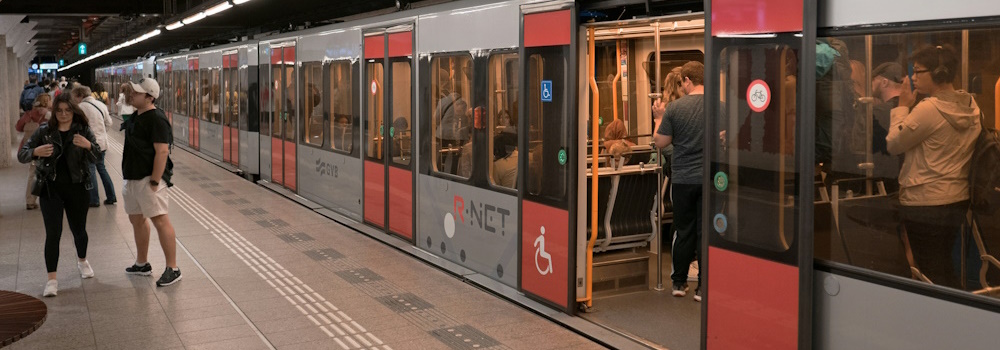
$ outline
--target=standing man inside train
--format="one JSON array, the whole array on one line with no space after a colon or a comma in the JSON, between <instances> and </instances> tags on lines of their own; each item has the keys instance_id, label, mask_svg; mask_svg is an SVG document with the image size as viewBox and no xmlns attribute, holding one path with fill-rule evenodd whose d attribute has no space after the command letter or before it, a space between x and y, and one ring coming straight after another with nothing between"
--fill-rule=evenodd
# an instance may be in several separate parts
<instances>
[{"instance_id":1,"label":"standing man inside train","mask_svg":"<svg viewBox=\"0 0 1000 350\"><path fill-rule=\"evenodd\" d=\"M671 274L673 296L684 297L688 289L687 283L689 266L696 257L700 260L701 213L703 170L702 166L704 125L704 67L702 63L693 61L683 65L681 69L682 87L686 95L668 104L658 99L652 106L654 116L660 116L661 121L654 138L657 148L663 148L673 144L673 152L671 162L671 197L673 205L673 228L675 235L672 246L672 256L673 270ZM701 301L700 285L701 271L699 269L699 286L695 288L694 301Z\"/></svg>"},{"instance_id":2,"label":"standing man inside train","mask_svg":"<svg viewBox=\"0 0 1000 350\"><path fill-rule=\"evenodd\" d=\"M158 83L153 78L143 78L137 83L131 83L132 93L130 104L136 109L136 114L126 122L122 167L122 171L125 182L123 193L125 210L133 226L137 255L134 265L126 268L126 273L147 276L152 274L152 268L148 261L147 255L150 238L150 229L147 219L148 217L157 231L161 247L165 256L166 269L157 282L157 286L167 286L181 280L181 273L176 262L176 247L175 232L168 216L168 198L167 189L170 185L170 180L172 164L169 159L170 147L172 143L172 131L165 114L153 104L160 94Z\"/></svg>"}]
</instances>

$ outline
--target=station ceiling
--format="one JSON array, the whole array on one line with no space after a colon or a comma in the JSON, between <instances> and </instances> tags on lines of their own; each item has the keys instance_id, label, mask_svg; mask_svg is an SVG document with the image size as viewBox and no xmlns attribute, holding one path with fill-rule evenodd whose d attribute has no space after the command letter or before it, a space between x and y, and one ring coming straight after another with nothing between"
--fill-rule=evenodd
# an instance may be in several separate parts
<instances>
[{"instance_id":1,"label":"station ceiling","mask_svg":"<svg viewBox=\"0 0 1000 350\"><path fill-rule=\"evenodd\" d=\"M94 68L116 62L130 61L142 56L157 55L233 42L264 33L293 30L322 25L342 20L415 8L455 0L251 0L223 12L175 30L166 31L165 26L219 4L224 0L111 0L91 1L69 0L0 0L0 15L24 16L21 23L33 23L36 32L29 42L37 52L35 62L54 62L63 58L68 65L84 58L76 52L80 41L88 44L88 56L160 28L161 35L89 61L70 70L68 75L85 75ZM580 9L598 11L609 20L660 13L700 11L702 0L577 0Z\"/></svg>"}]
</instances>

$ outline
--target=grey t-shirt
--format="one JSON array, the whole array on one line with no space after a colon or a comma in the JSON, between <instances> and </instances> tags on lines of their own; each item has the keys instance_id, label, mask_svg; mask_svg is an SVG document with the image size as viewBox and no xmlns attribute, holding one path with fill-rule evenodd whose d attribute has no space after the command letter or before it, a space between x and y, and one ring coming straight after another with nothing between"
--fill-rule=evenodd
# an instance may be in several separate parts
<instances>
[{"instance_id":1,"label":"grey t-shirt","mask_svg":"<svg viewBox=\"0 0 1000 350\"><path fill-rule=\"evenodd\" d=\"M687 95L668 104L657 134L668 136L672 136L672 143L674 148L671 163L672 183L681 184L701 184L703 179L702 171L704 126L704 95L699 94L695 95Z\"/></svg>"}]
</instances>

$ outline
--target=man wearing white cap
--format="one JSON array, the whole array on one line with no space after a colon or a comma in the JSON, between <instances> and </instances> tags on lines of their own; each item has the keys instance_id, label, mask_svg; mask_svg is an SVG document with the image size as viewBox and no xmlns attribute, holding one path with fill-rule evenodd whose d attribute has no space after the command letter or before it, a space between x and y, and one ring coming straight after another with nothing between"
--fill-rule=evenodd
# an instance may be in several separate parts
<instances>
[{"instance_id":1,"label":"man wearing white cap","mask_svg":"<svg viewBox=\"0 0 1000 350\"><path fill-rule=\"evenodd\" d=\"M143 275L148 276L152 274L152 268L148 261L147 256L150 237L150 228L146 217L151 220L157 231L161 247L164 253L166 268L160 279L156 282L157 286L167 286L181 280L181 274L176 262L176 250L175 231L168 217L168 196L166 188L172 185L169 181L171 174L172 163L169 158L172 135L171 127L164 113L154 105L160 93L159 85L153 78L143 78L137 83L130 83L133 90L130 103L136 110L136 114L125 123L125 139L122 166L122 172L125 183L123 194L125 210L133 226L136 244L137 256L134 265L125 269L127 274Z\"/></svg>"}]
</instances>

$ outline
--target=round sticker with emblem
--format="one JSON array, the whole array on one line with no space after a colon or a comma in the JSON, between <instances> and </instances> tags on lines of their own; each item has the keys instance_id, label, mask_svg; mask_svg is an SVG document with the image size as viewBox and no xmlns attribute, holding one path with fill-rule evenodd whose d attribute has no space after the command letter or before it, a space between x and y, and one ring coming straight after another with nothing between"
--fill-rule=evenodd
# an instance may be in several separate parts
<instances>
[{"instance_id":1,"label":"round sticker with emblem","mask_svg":"<svg viewBox=\"0 0 1000 350\"><path fill-rule=\"evenodd\" d=\"M384 126L380 125L379 130L379 135L383 135L384 130Z\"/></svg>"},{"instance_id":2,"label":"round sticker with emblem","mask_svg":"<svg viewBox=\"0 0 1000 350\"><path fill-rule=\"evenodd\" d=\"M747 96L746 96L749 107L755 112L763 112L769 105L771 98L771 92L767 83L759 79L751 82L747 90Z\"/></svg>"},{"instance_id":3,"label":"round sticker with emblem","mask_svg":"<svg viewBox=\"0 0 1000 350\"><path fill-rule=\"evenodd\" d=\"M372 95L375 95L377 92L377 83L374 79L371 84L371 91Z\"/></svg>"},{"instance_id":4,"label":"round sticker with emblem","mask_svg":"<svg viewBox=\"0 0 1000 350\"><path fill-rule=\"evenodd\" d=\"M713 222L713 226L716 231L721 234L727 229L728 225L727 219L725 215L721 213L719 213L714 216Z\"/></svg>"},{"instance_id":5,"label":"round sticker with emblem","mask_svg":"<svg viewBox=\"0 0 1000 350\"><path fill-rule=\"evenodd\" d=\"M558 153L558 161L560 165L565 165L568 159L567 154L565 149L560 149Z\"/></svg>"},{"instance_id":6,"label":"round sticker with emblem","mask_svg":"<svg viewBox=\"0 0 1000 350\"><path fill-rule=\"evenodd\" d=\"M389 136L392 137L394 136L394 126L392 126L390 127Z\"/></svg>"},{"instance_id":7,"label":"round sticker with emblem","mask_svg":"<svg viewBox=\"0 0 1000 350\"><path fill-rule=\"evenodd\" d=\"M717 172L714 177L714 184L715 188L719 191L725 191L728 186L728 176L723 172Z\"/></svg>"}]
</instances>

